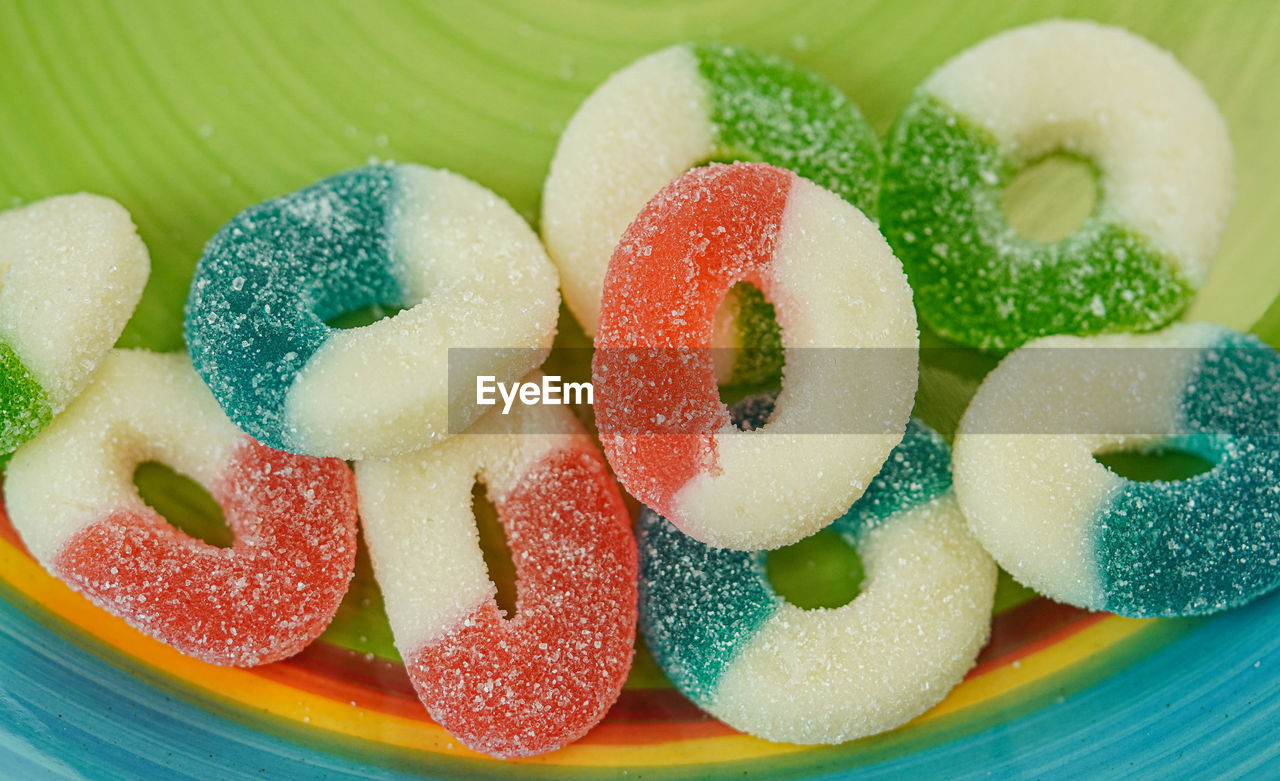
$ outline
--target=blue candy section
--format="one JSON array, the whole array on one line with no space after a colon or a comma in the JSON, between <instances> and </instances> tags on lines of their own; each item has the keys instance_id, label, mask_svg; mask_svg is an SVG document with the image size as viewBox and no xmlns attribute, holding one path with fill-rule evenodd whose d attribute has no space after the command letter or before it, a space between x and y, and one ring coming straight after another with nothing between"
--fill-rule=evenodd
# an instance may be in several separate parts
<instances>
[{"instance_id":1,"label":"blue candy section","mask_svg":"<svg viewBox=\"0 0 1280 781\"><path fill-rule=\"evenodd\" d=\"M1107 610L1131 616L1190 615L1211 613L1237 606L1280 586L1280 419L1280 355L1254 337L1225 330L1200 356L1187 384L1180 412L1187 434L1165 442L1166 446L1187 450L1217 464L1213 470L1179 482L1129 482L1099 517L1099 550Z\"/></svg>"},{"instance_id":2,"label":"blue candy section","mask_svg":"<svg viewBox=\"0 0 1280 781\"><path fill-rule=\"evenodd\" d=\"M651 653L673 684L695 703L706 707L711 701L720 678L734 657L781 604L765 574L765 554L713 548L688 537L651 510L645 508L638 522L640 625Z\"/></svg>"},{"instance_id":3,"label":"blue candy section","mask_svg":"<svg viewBox=\"0 0 1280 781\"><path fill-rule=\"evenodd\" d=\"M767 579L765 553L712 548L684 534L652 510L645 508L638 521L640 628L653 655L673 684L693 702L705 706L711 701L721 675L738 652L782 603ZM743 431L765 426L774 406L776 393L744 398L729 409L733 421Z\"/></svg>"},{"instance_id":4,"label":"blue candy section","mask_svg":"<svg viewBox=\"0 0 1280 781\"><path fill-rule=\"evenodd\" d=\"M195 274L186 308L185 333L193 364L231 420L258 440L277 449L294 450L298 444L285 429L283 414L287 392L299 372L330 335L326 321L346 311L376 304L404 305L405 293L392 267L389 219L396 192L394 167L372 166L342 173L301 190L247 209L232 219L207 244Z\"/></svg>"},{"instance_id":5,"label":"blue candy section","mask_svg":"<svg viewBox=\"0 0 1280 781\"><path fill-rule=\"evenodd\" d=\"M882 524L893 515L941 497L951 489L951 450L939 435L914 417L909 421L903 440L892 452L861 498L836 523L836 529L855 543L866 532Z\"/></svg>"},{"instance_id":6,"label":"blue candy section","mask_svg":"<svg viewBox=\"0 0 1280 781\"><path fill-rule=\"evenodd\" d=\"M648 508L641 514L637 531L640 557L640 627L654 657L675 686L695 703L705 706L713 700L718 681L739 651L784 602L773 590L766 575L766 553L714 549L685 535ZM833 526L855 546L862 535L898 512L935 499L951 489L949 448L935 432L913 418L900 445L894 450L863 496ZM730 409L735 424L744 431L765 425L772 411L775 395L744 398Z\"/></svg>"}]
</instances>

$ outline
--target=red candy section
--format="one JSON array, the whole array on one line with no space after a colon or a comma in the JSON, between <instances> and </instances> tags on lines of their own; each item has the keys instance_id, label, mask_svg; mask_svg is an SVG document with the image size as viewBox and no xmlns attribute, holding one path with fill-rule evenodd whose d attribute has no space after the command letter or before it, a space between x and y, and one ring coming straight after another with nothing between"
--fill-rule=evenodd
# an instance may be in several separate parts
<instances>
[{"instance_id":1,"label":"red candy section","mask_svg":"<svg viewBox=\"0 0 1280 781\"><path fill-rule=\"evenodd\" d=\"M507 495L494 500L511 551L517 575L517 611L511 619L503 619L495 600L488 600L457 629L419 651L407 664L413 684L432 717L468 747L501 758L527 756L557 749L579 738L603 717L620 692L630 668L637 616L637 554L628 516L619 493L597 452L582 449L556 452L531 466Z\"/></svg>"},{"instance_id":2,"label":"red candy section","mask_svg":"<svg viewBox=\"0 0 1280 781\"><path fill-rule=\"evenodd\" d=\"M742 163L695 168L666 186L646 206L624 234L611 259L605 280L593 368L597 423L609 462L630 493L662 515L671 515L670 499L690 478L716 468L712 434L729 423L728 411L719 400L711 348L715 313L732 285L746 279L770 294L758 275L772 260L794 174L765 164Z\"/></svg>"},{"instance_id":3,"label":"red candy section","mask_svg":"<svg viewBox=\"0 0 1280 781\"><path fill-rule=\"evenodd\" d=\"M132 626L194 657L214 664L248 666L279 660L298 652L325 629L344 595L355 565L357 512L353 473L341 460L292 455L276 451L247 438L231 457L220 482L207 488L222 508L236 541L230 549L217 548L180 532L155 511L117 511L79 531L53 561L56 573L99 606L129 622Z\"/></svg>"}]
</instances>

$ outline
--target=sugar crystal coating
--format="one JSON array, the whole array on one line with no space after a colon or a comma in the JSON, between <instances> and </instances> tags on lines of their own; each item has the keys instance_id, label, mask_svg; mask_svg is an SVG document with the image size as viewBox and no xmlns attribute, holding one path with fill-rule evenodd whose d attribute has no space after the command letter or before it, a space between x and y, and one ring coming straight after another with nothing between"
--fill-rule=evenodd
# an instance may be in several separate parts
<instances>
[{"instance_id":1,"label":"sugar crystal coating","mask_svg":"<svg viewBox=\"0 0 1280 781\"><path fill-rule=\"evenodd\" d=\"M145 633L189 655L214 664L244 666L273 662L298 652L325 629L343 597L355 566L356 502L352 472L339 460L291 455L265 447L236 430L219 409L184 357L116 350L107 356L86 391L38 437L19 449L5 473L5 498L11 519L27 547L45 568L96 604ZM204 484L222 508L236 541L230 548L218 548L180 532L140 499L132 483L133 468L148 459L166 462Z\"/></svg>"},{"instance_id":2,"label":"sugar crystal coating","mask_svg":"<svg viewBox=\"0 0 1280 781\"><path fill-rule=\"evenodd\" d=\"M866 492L832 527L861 552L868 574L861 596L841 608L805 611L790 605L773 591L765 571L765 555L709 547L681 533L648 508L639 521L641 628L654 656L673 683L694 702L737 728L767 739L805 743L835 743L891 729L936 704L968 671L987 635L995 585L995 565L966 530L951 492L947 447L935 433L913 419L903 439ZM733 407L736 424L751 429L767 421L773 405L771 397L752 397Z\"/></svg>"},{"instance_id":3,"label":"sugar crystal coating","mask_svg":"<svg viewBox=\"0 0 1280 781\"><path fill-rule=\"evenodd\" d=\"M1209 614L1237 606L1280 586L1280 355L1260 341L1217 325L1179 324L1151 334L1045 338L1009 355L982 384L956 435L956 489L974 533L1013 576L1050 597L1084 607L1140 617ZM1132 481L1115 474L1093 459L1094 454L1117 450L1159 451L1170 448L1196 453L1215 465L1208 471L1183 480ZM1044 371L1074 382L1045 383Z\"/></svg>"},{"instance_id":4,"label":"sugar crystal coating","mask_svg":"<svg viewBox=\"0 0 1280 781\"><path fill-rule=\"evenodd\" d=\"M136 306L150 271L149 256L126 209L108 198L83 193L59 196L0 213L0 377L0 455L7 454L36 434L79 393L97 364L116 341Z\"/></svg>"},{"instance_id":5,"label":"sugar crystal coating","mask_svg":"<svg viewBox=\"0 0 1280 781\"><path fill-rule=\"evenodd\" d=\"M1232 153L1223 119L1202 88L1171 56L1127 32L1086 22L1054 21L1004 32L954 57L924 82L898 119L890 135L880 211L883 231L908 270L922 319L945 337L987 349L1008 350L1042 335L1154 330L1175 318L1204 279L1232 200ZM1060 241L1045 244L1019 235L1004 219L1000 195L1014 174L1056 150L1085 158L1096 166L1099 177L1099 203L1080 229Z\"/></svg>"},{"instance_id":6,"label":"sugar crystal coating","mask_svg":"<svg viewBox=\"0 0 1280 781\"><path fill-rule=\"evenodd\" d=\"M1099 557L1108 610L1130 615L1181 615L1210 613L1238 606L1280 586L1280 356L1257 338L1223 329L1196 359L1177 413L1187 433L1163 444L1197 453L1217 467L1181 482L1128 482L1099 519Z\"/></svg>"},{"instance_id":7,"label":"sugar crystal coating","mask_svg":"<svg viewBox=\"0 0 1280 781\"><path fill-rule=\"evenodd\" d=\"M235 423L264 443L292 452L359 458L407 452L441 439L475 419L483 409L467 402L450 411L446 373L448 349L460 347L491 348L477 374L492 374L505 383L517 380L540 362L540 350L550 349L558 307L555 272L534 234L510 206L485 189L455 174L413 165L376 165L345 172L293 193L256 205L233 218L207 245L193 280L186 311L186 335L196 368ZM405 309L392 317L358 328L340 330L325 324L337 315L374 304Z\"/></svg>"},{"instance_id":8,"label":"sugar crystal coating","mask_svg":"<svg viewBox=\"0 0 1280 781\"><path fill-rule=\"evenodd\" d=\"M723 162L734 160L762 162L789 170L840 196L869 215L874 215L880 178L881 159L878 136L857 107L838 89L814 73L778 57L726 45L693 46L699 70L709 86L710 112L716 149L712 156Z\"/></svg>"},{"instance_id":9,"label":"sugar crystal coating","mask_svg":"<svg viewBox=\"0 0 1280 781\"><path fill-rule=\"evenodd\" d=\"M596 332L603 281L609 257L626 227L644 205L665 183L693 167L712 161L746 160L763 162L791 170L844 197L868 215L874 215L881 160L878 138L855 104L819 76L777 57L723 45L677 45L648 55L611 76L583 102L562 135L544 188L541 227L546 246L561 273L566 304L590 336Z\"/></svg>"},{"instance_id":10,"label":"sugar crystal coating","mask_svg":"<svg viewBox=\"0 0 1280 781\"><path fill-rule=\"evenodd\" d=\"M900 437L915 393L917 336L910 294L900 267L872 223L845 201L790 172L762 164L740 163L693 169L663 189L629 227L610 262L593 360L597 422L609 462L628 491L701 542L744 550L780 547L826 526L856 499ZM749 280L773 302L785 347L796 349L787 355L787 375L773 421L759 432L734 432L716 389L712 345L716 310L732 284Z\"/></svg>"},{"instance_id":11,"label":"sugar crystal coating","mask_svg":"<svg viewBox=\"0 0 1280 781\"><path fill-rule=\"evenodd\" d=\"M359 462L357 472L365 535L397 644L417 692L433 718L468 747L498 757L530 756L563 747L597 724L615 700L630 670L636 621L636 554L627 511L597 449L571 412L555 406L523 406L506 416L490 412L467 431L434 448L388 460ZM494 598L496 589L487 572L471 508L472 484L482 479L506 534L518 580L515 615L504 621Z\"/></svg>"}]
</instances>

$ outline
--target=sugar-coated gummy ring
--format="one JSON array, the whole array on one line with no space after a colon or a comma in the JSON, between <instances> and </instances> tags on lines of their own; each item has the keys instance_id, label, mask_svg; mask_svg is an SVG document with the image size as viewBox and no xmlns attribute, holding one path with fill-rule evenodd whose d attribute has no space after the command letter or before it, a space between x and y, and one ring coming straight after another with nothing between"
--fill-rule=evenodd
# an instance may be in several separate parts
<instances>
[{"instance_id":1,"label":"sugar-coated gummy ring","mask_svg":"<svg viewBox=\"0 0 1280 781\"><path fill-rule=\"evenodd\" d=\"M430 449L393 459L361 461L356 466L364 533L396 642L416 690L433 719L471 749L502 758L534 755L564 747L598 723L616 699L630 670L636 623L636 552L628 514L600 453L573 414L562 406L521 406L507 416L492 411L464 433ZM472 487L477 478L483 482L505 532L517 578L516 614L504 620L482 554L472 508Z\"/></svg>"},{"instance_id":2,"label":"sugar-coated gummy ring","mask_svg":"<svg viewBox=\"0 0 1280 781\"><path fill-rule=\"evenodd\" d=\"M666 183L692 167L711 161L751 160L789 169L844 197L867 214L873 216L882 164L878 138L855 104L818 75L779 58L724 45L676 45L644 57L611 76L579 108L562 135L544 187L541 228L548 250L560 271L565 303L589 335L595 334L606 266L620 236L645 203Z\"/></svg>"},{"instance_id":3,"label":"sugar-coated gummy ring","mask_svg":"<svg viewBox=\"0 0 1280 781\"><path fill-rule=\"evenodd\" d=\"M963 418L955 442L956 493L975 534L1002 565L1021 582L1054 599L1086 608L1139 617L1207 614L1239 605L1280 586L1280 497L1275 490L1280 469L1280 355L1254 337L1209 324L1179 324L1153 334L1044 338L1009 355L984 381ZM1185 480L1144 482L1125 479L1093 459L1096 452L1171 448L1194 452L1217 466Z\"/></svg>"},{"instance_id":4,"label":"sugar-coated gummy ring","mask_svg":"<svg viewBox=\"0 0 1280 781\"><path fill-rule=\"evenodd\" d=\"M465 399L449 411L447 357L449 348L550 348L559 307L556 273L534 233L511 207L486 189L456 174L415 165L375 165L342 173L301 190L254 206L236 216L207 244L195 274L186 308L186 337L196 369L235 423L265 444L291 452L357 458L392 455L426 446L471 423L484 409ZM537 349L487 349L476 372L514 383L541 362L543 354ZM395 316L358 328L339 330L325 324L337 315L364 307L387 304L405 308Z\"/></svg>"},{"instance_id":5,"label":"sugar-coated gummy ring","mask_svg":"<svg viewBox=\"0 0 1280 781\"><path fill-rule=\"evenodd\" d=\"M0 213L0 454L9 453L39 431L81 391L101 357L113 346L136 307L150 271L149 256L127 211L112 199L83 193L55 197Z\"/></svg>"},{"instance_id":6,"label":"sugar-coated gummy ring","mask_svg":"<svg viewBox=\"0 0 1280 781\"><path fill-rule=\"evenodd\" d=\"M1233 199L1232 149L1223 118L1202 87L1170 54L1123 30L1080 21L1050 21L1001 33L954 57L932 74L918 89L891 131L880 208L881 227L910 276L922 321L946 337L981 348L1007 350L1042 335L1152 330L1166 324L1182 309L1205 278ZM1095 166L1099 177L1096 209L1079 230L1058 242L1043 243L1022 237L1006 222L1001 205L1002 189L1021 168L1057 151L1085 158Z\"/></svg>"},{"instance_id":7,"label":"sugar-coated gummy ring","mask_svg":"<svg viewBox=\"0 0 1280 781\"><path fill-rule=\"evenodd\" d=\"M341 601L353 572L356 547L356 501L353 475L342 461L292 455L266 448L241 432L225 417L183 355L114 350L104 360L85 392L40 435L16 452L5 473L5 502L13 523L32 555L48 570L95 603L145 633L189 655L214 664L245 666L272 662L297 653L325 629ZM236 540L230 548L219 548L182 533L144 503L131 481L136 465L155 459L202 483L221 507Z\"/></svg>"},{"instance_id":8,"label":"sugar-coated gummy ring","mask_svg":"<svg viewBox=\"0 0 1280 781\"><path fill-rule=\"evenodd\" d=\"M739 163L697 168L674 180L649 202L624 235L608 268L593 361L595 410L605 452L621 482L633 496L703 543L746 550L778 547L808 536L836 518L859 496L900 437L914 399L918 342L910 291L901 267L872 223L847 201L790 172L763 164ZM711 346L715 312L732 284L749 280L774 303L786 353L786 376L772 421L759 432L736 431L718 394Z\"/></svg>"},{"instance_id":9,"label":"sugar-coated gummy ring","mask_svg":"<svg viewBox=\"0 0 1280 781\"><path fill-rule=\"evenodd\" d=\"M988 635L996 578L995 565L967 530L951 489L947 446L934 432L913 419L904 438L861 498L832 527L861 554L866 574L860 595L843 607L807 611L786 602L770 587L765 554L710 548L682 534L649 509L639 520L641 630L653 655L672 682L694 702L733 727L770 740L808 744L841 742L895 728L938 703L972 666ZM767 396L748 398L734 407L735 417L745 425L764 423L772 406Z\"/></svg>"}]
</instances>

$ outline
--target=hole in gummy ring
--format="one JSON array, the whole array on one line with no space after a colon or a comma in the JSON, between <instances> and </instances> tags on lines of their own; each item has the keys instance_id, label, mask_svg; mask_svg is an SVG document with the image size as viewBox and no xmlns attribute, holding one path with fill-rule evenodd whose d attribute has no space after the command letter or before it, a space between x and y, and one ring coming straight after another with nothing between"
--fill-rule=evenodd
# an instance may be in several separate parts
<instances>
[{"instance_id":1,"label":"hole in gummy ring","mask_svg":"<svg viewBox=\"0 0 1280 781\"><path fill-rule=\"evenodd\" d=\"M747 282L738 282L725 296L715 314L713 343L720 346L713 349L713 358L719 383L720 401L728 407L745 397L780 389L785 367L785 353L775 307L757 287ZM722 345L741 345L733 347Z\"/></svg>"},{"instance_id":2,"label":"hole in gummy ring","mask_svg":"<svg viewBox=\"0 0 1280 781\"><path fill-rule=\"evenodd\" d=\"M496 601L503 617L509 619L515 616L517 599L516 576L512 555L507 542L504 530L498 518L497 510L488 497L484 483L477 478L472 486L472 507L479 534L480 545L490 578L497 588Z\"/></svg>"},{"instance_id":3,"label":"hole in gummy ring","mask_svg":"<svg viewBox=\"0 0 1280 781\"><path fill-rule=\"evenodd\" d=\"M1159 446L1137 449L1112 451L1095 454L1094 459L1121 478L1140 482L1164 481L1169 482L1185 480L1210 471L1217 465L1208 453L1163 444Z\"/></svg>"},{"instance_id":4,"label":"hole in gummy ring","mask_svg":"<svg viewBox=\"0 0 1280 781\"><path fill-rule=\"evenodd\" d=\"M137 467L133 476L134 485L143 501L176 528L192 537L219 548L230 548L234 543L234 536L226 521L221 508L204 487L197 482L159 462L144 462Z\"/></svg>"},{"instance_id":5,"label":"hole in gummy ring","mask_svg":"<svg viewBox=\"0 0 1280 781\"><path fill-rule=\"evenodd\" d=\"M1043 243L1053 243L1066 238L1079 230L1094 211L1099 197L1098 170L1085 158L1061 152L1054 152L1030 163L1009 181L1003 192L1001 204L1004 215L1010 226L1022 237Z\"/></svg>"},{"instance_id":6,"label":"hole in gummy ring","mask_svg":"<svg viewBox=\"0 0 1280 781\"><path fill-rule=\"evenodd\" d=\"M847 604L858 596L864 576L862 561L857 551L832 529L828 528L794 544L768 552L766 562L767 576L775 592L788 602L803 609L836 608Z\"/></svg>"},{"instance_id":7,"label":"hole in gummy ring","mask_svg":"<svg viewBox=\"0 0 1280 781\"><path fill-rule=\"evenodd\" d=\"M377 303L341 312L325 321L326 325L332 328L345 330L362 327L394 316L406 308L394 304L382 303Z\"/></svg>"}]
</instances>

